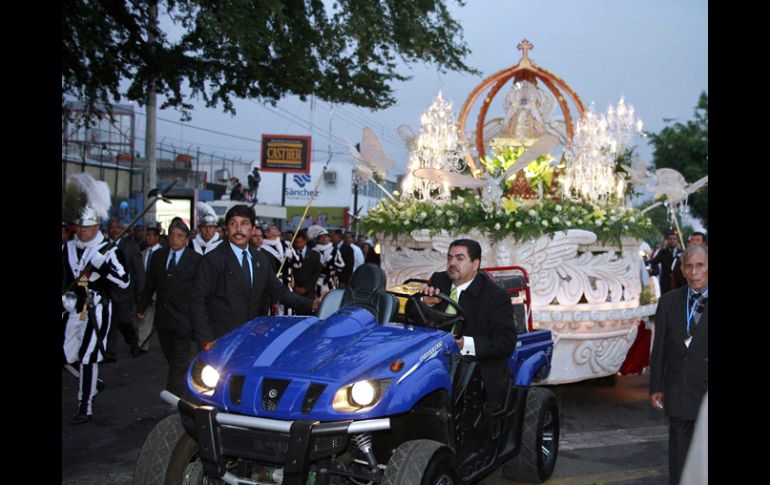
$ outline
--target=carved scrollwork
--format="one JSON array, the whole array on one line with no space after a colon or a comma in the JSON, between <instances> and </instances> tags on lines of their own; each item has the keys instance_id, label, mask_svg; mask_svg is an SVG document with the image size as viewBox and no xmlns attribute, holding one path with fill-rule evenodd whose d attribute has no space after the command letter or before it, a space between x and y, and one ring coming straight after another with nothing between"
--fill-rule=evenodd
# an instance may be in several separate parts
<instances>
[{"instance_id":1,"label":"carved scrollwork","mask_svg":"<svg viewBox=\"0 0 770 485\"><path fill-rule=\"evenodd\" d=\"M602 339L592 339L584 340L577 345L573 353L573 361L579 366L588 366L593 374L604 374L617 372L625 359L629 348L636 337L638 331L636 326L632 326L626 334Z\"/></svg>"},{"instance_id":2,"label":"carved scrollwork","mask_svg":"<svg viewBox=\"0 0 770 485\"><path fill-rule=\"evenodd\" d=\"M640 261L633 247L633 240L625 241L621 249L596 244L596 234L583 230L561 231L532 241L518 242L511 237L493 244L476 229L467 234L451 234L445 231L432 235L427 231L415 231L409 236L400 236L395 240L385 238L383 256L389 285L396 285L403 281L402 276L428 278L432 272L445 269L445 259L450 242L458 238L465 237L479 241L483 255L482 265L489 261L496 266L522 265L529 272L533 307L543 307L556 304L573 305L583 302L595 304L637 300L641 290L639 278ZM405 249L421 249L416 252Z\"/></svg>"}]
</instances>

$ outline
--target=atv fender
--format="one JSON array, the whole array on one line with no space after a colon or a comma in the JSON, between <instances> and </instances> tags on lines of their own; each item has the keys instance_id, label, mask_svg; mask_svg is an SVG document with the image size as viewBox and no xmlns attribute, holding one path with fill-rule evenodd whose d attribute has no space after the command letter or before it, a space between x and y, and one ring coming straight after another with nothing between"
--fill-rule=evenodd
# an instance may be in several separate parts
<instances>
[{"instance_id":1,"label":"atv fender","mask_svg":"<svg viewBox=\"0 0 770 485\"><path fill-rule=\"evenodd\" d=\"M530 386L535 376L542 367L549 365L549 360L544 351L538 351L523 362L520 366L515 379L514 385L527 387Z\"/></svg>"}]
</instances>

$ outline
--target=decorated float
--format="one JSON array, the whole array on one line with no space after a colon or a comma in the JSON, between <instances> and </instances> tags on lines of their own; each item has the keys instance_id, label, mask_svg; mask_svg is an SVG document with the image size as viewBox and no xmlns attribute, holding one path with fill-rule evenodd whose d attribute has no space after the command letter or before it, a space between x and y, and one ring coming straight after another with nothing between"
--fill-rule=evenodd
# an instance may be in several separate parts
<instances>
[{"instance_id":1,"label":"decorated float","mask_svg":"<svg viewBox=\"0 0 770 485\"><path fill-rule=\"evenodd\" d=\"M372 209L364 219L365 228L379 237L383 267L392 287L412 278L427 278L435 271L445 270L449 242L466 237L478 240L483 248L482 267L522 266L530 274L532 327L552 330L554 345L552 367L546 385L566 383L617 374L636 336L639 322L655 313L655 304L642 304L640 243L654 234L650 219L626 203L634 183L645 179L644 163L630 155L633 140L641 134L641 123L623 99L604 114L585 108L575 92L564 81L537 65L528 55L533 46L525 40L517 46L523 55L518 63L487 78L471 92L456 118L451 103L440 94L422 117L417 135L404 125L398 130L410 149L409 169L401 188ZM505 93L503 103L493 103L499 93Z\"/></svg>"}]
</instances>

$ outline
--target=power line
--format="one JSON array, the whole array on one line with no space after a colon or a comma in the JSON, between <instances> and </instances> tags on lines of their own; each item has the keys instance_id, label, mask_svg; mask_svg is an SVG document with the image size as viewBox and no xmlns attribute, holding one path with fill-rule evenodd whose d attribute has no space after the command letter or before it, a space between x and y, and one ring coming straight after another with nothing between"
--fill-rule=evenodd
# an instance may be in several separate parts
<instances>
[{"instance_id":1,"label":"power line","mask_svg":"<svg viewBox=\"0 0 770 485\"><path fill-rule=\"evenodd\" d=\"M378 129L380 132L380 137L385 141L389 141L400 144L400 140L396 139L395 136L391 135L391 130L384 125L366 118L362 116L358 113L350 110L347 106L339 107L343 113L346 114L356 121L363 127L368 127Z\"/></svg>"},{"instance_id":2,"label":"power line","mask_svg":"<svg viewBox=\"0 0 770 485\"><path fill-rule=\"evenodd\" d=\"M339 117L341 120L359 128L371 128L371 124L361 122L361 120L353 118L347 118L341 115ZM383 142L388 144L393 145L399 148L403 148L402 143L399 143L387 136L383 136L381 132L379 137Z\"/></svg>"},{"instance_id":3,"label":"power line","mask_svg":"<svg viewBox=\"0 0 770 485\"><path fill-rule=\"evenodd\" d=\"M287 113L291 118L288 117L266 106L255 101L251 101L254 103L273 114L296 124L305 129L308 129L311 133L315 133L320 137L342 146L346 146L346 141L334 135L325 134L321 132L317 132L315 128L307 121L292 113L280 107L275 107Z\"/></svg>"},{"instance_id":4,"label":"power line","mask_svg":"<svg viewBox=\"0 0 770 485\"><path fill-rule=\"evenodd\" d=\"M256 139L244 137L237 135L222 132L192 125L185 123L158 117L157 119L174 124L223 136L254 142L261 146L261 139ZM212 145L203 143L193 143L189 145L204 146L212 148L217 148L225 150L229 150L247 152L255 152L255 150L259 150L259 148L234 148L227 146ZM163 137L186 144L185 140L168 136ZM312 152L330 154L328 150L313 149ZM331 154L343 154L347 152L331 152ZM137 136L134 137L139 140L144 140L144 138ZM138 111L138 115L147 116L143 113Z\"/></svg>"},{"instance_id":5,"label":"power line","mask_svg":"<svg viewBox=\"0 0 770 485\"><path fill-rule=\"evenodd\" d=\"M388 143L399 149L403 149L404 147L403 141L390 134L390 130L382 124L365 119L358 114L350 111L344 106L340 106L341 113L340 118L352 124L354 123L362 128L367 127L380 131L379 135L383 142ZM350 117L349 119L342 115L346 115Z\"/></svg>"},{"instance_id":6,"label":"power line","mask_svg":"<svg viewBox=\"0 0 770 485\"><path fill-rule=\"evenodd\" d=\"M250 138L209 129L173 120L166 119L161 117L157 117L157 119L168 122L174 124L215 134L248 141L255 142L261 144L261 139ZM143 113L138 111L137 113L142 116L147 116Z\"/></svg>"}]
</instances>

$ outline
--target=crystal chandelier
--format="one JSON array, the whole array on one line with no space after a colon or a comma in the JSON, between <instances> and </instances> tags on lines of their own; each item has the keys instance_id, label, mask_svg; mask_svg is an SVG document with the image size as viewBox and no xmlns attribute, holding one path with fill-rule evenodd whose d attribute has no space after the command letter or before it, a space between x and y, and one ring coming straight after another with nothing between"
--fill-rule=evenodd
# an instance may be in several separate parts
<instances>
[{"instance_id":1,"label":"crystal chandelier","mask_svg":"<svg viewBox=\"0 0 770 485\"><path fill-rule=\"evenodd\" d=\"M421 126L408 162L408 176L404 179L402 190L405 195L421 199L436 198L431 196L431 192L439 191L438 199L445 199L449 197L450 186L412 176L413 171L420 168L428 168L439 169L457 173L461 173L465 166L459 144L456 119L451 101L444 99L440 91L433 103L421 117Z\"/></svg>"},{"instance_id":2,"label":"crystal chandelier","mask_svg":"<svg viewBox=\"0 0 770 485\"><path fill-rule=\"evenodd\" d=\"M642 132L642 122L635 117L633 107L626 105L622 97L616 107L610 107L606 115L594 113L592 105L581 120L577 123L574 136L566 151L568 165L562 181L563 191L566 197L573 197L595 203L605 204L612 197L622 201L626 183L622 174L616 174L616 159L632 142L635 136Z\"/></svg>"}]
</instances>

